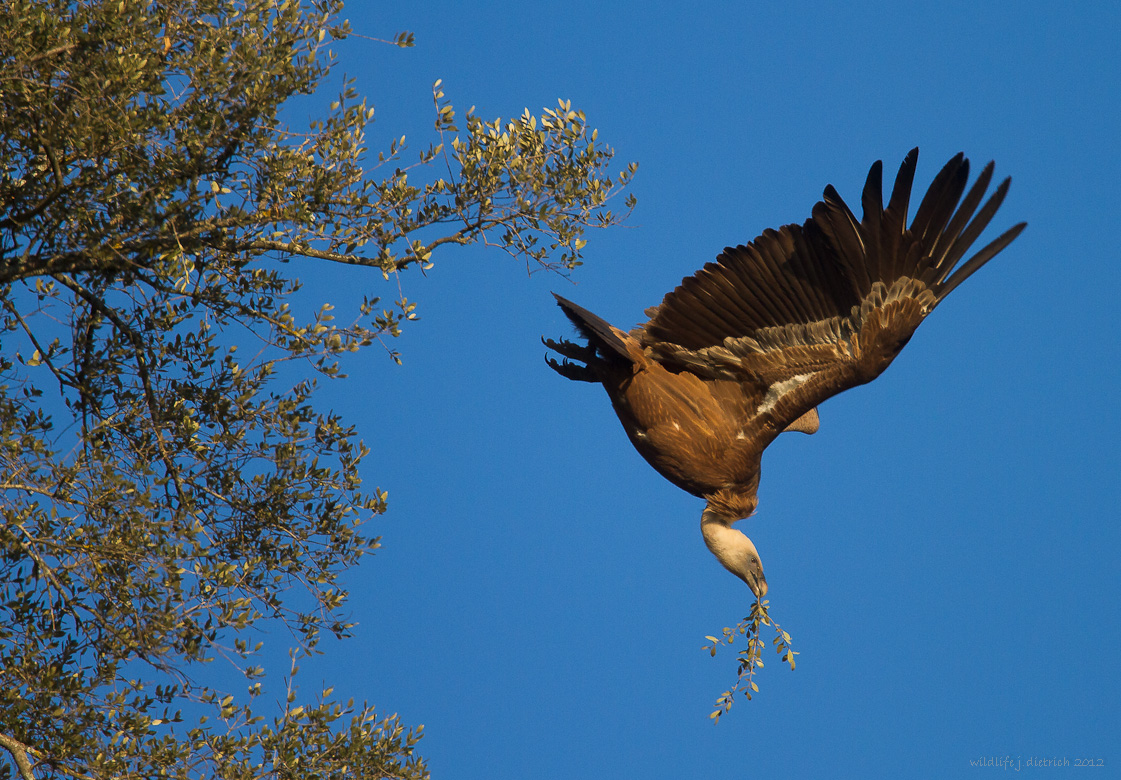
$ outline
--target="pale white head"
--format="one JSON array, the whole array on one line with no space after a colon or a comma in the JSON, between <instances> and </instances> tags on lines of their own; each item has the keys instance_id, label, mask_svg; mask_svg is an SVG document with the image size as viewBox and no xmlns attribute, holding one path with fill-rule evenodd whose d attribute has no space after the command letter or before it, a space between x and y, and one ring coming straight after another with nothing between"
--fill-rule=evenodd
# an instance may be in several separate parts
<instances>
[{"instance_id":1,"label":"pale white head","mask_svg":"<svg viewBox=\"0 0 1121 780\"><path fill-rule=\"evenodd\" d=\"M733 521L716 513L709 507L702 512L701 525L702 533L707 547L726 569L744 581L759 600L766 595L768 589L759 555L754 545L748 537L741 532L731 527Z\"/></svg>"}]
</instances>

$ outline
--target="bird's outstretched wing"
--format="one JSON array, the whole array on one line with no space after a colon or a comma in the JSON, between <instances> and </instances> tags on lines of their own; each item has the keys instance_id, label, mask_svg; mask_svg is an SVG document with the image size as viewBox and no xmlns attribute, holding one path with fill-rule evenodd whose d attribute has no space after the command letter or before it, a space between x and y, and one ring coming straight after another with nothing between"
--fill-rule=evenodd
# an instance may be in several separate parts
<instances>
[{"instance_id":1,"label":"bird's outstretched wing","mask_svg":"<svg viewBox=\"0 0 1121 780\"><path fill-rule=\"evenodd\" d=\"M758 413L770 414L779 431L831 396L877 377L900 351L924 318L957 286L1008 245L1027 225L1018 223L964 262L960 261L991 220L1006 195L1010 180L1006 178L982 207L981 203L992 178L993 164L989 163L966 194L970 163L960 153L945 165L926 193L908 229L907 212L918 155L917 148L905 156L886 209L882 201L882 163L873 164L862 194L863 219L859 222L831 185L804 224L769 230L747 245L729 248L646 312L651 319L631 332L658 360L704 377L732 379L756 385L764 397Z\"/></svg>"}]
</instances>

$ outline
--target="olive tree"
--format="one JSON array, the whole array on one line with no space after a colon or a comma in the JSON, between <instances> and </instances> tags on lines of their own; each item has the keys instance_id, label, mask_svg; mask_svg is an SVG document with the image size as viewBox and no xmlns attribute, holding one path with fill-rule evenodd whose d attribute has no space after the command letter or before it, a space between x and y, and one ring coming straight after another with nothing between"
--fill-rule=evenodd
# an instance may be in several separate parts
<instances>
[{"instance_id":1,"label":"olive tree","mask_svg":"<svg viewBox=\"0 0 1121 780\"><path fill-rule=\"evenodd\" d=\"M0 12L0 381L0 750L0 776L98 778L427 777L416 730L328 690L305 696L292 681L302 656L316 652L321 635L347 636L339 574L379 545L364 524L386 508L386 493L363 485L359 468L368 452L347 422L314 402L317 383L340 377L338 357L379 342L398 360L391 341L415 314L412 301L368 299L344 317L325 302L300 316L292 258L373 268L377 286L413 266L428 267L452 244L489 243L534 267L568 270L579 265L586 229L620 221L608 206L636 169L608 172L613 153L569 103L507 121L456 114L437 81L432 91L434 128L425 148L366 148L373 109L348 81L330 97L318 91L335 63L331 44L350 35L340 0L8 0ZM292 639L292 667L266 669L254 626L285 625ZM318 120L293 127L281 109L300 94L322 102ZM237 664L237 683L221 682L205 662L220 656ZM411 47L412 36L404 32L386 43Z\"/></svg>"}]
</instances>

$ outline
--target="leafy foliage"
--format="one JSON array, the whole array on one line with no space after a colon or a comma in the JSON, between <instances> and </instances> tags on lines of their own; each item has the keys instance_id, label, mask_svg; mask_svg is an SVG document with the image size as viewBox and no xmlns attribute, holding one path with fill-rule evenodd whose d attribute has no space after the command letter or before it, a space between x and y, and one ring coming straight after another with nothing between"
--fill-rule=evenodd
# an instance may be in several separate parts
<instances>
[{"instance_id":1,"label":"leafy foliage","mask_svg":"<svg viewBox=\"0 0 1121 780\"><path fill-rule=\"evenodd\" d=\"M335 63L329 44L350 34L338 0L11 0L0 17L0 477L0 742L22 775L46 777L426 777L428 771L413 749L421 733L325 691L315 703L297 704L297 659L316 651L322 633L347 636L339 574L378 546L361 524L386 508L386 492L362 486L360 464L369 452L346 422L313 403L318 381L341 377L338 358L379 342L399 361L388 341L417 313L404 296L388 309L367 298L347 324L336 324L330 303L302 321L291 306L300 281L287 273L288 258L374 267L385 280L415 265L428 269L442 244L494 244L529 265L563 271L579 266L585 228L619 222L607 206L636 170L607 174L612 155L570 103L505 122L466 114L461 130L438 81L433 144L403 166L403 139L374 155L365 146L373 111L348 82L321 118L298 130L285 125L280 109L292 96L314 93ZM279 620L296 644L283 711L269 719L260 713L266 673L253 628ZM222 657L239 669L235 691L202 681L203 663ZM401 32L390 43L407 49L414 37Z\"/></svg>"},{"instance_id":2,"label":"leafy foliage","mask_svg":"<svg viewBox=\"0 0 1121 780\"><path fill-rule=\"evenodd\" d=\"M791 636L769 617L769 601L756 599L750 614L733 629L724 627L722 639L711 635L704 637L712 643L704 647L714 658L720 645L731 646L737 635L745 636L748 646L738 652L737 680L730 690L726 691L717 699L716 708L710 715L714 723L719 722L719 718L730 710L737 692L741 692L750 701L753 693L759 690L754 678L756 671L764 666L762 655L767 643L759 636L761 626L773 626L776 634L773 644L782 661L788 664L791 670L795 669L795 656L798 652L791 650Z\"/></svg>"}]
</instances>

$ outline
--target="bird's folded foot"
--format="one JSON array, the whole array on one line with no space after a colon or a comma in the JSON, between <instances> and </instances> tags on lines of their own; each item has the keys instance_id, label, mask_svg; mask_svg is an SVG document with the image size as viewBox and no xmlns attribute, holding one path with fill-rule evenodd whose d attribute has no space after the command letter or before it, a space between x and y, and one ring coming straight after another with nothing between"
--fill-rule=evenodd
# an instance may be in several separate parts
<instances>
[{"instance_id":1,"label":"bird's folded foot","mask_svg":"<svg viewBox=\"0 0 1121 780\"><path fill-rule=\"evenodd\" d=\"M548 348L556 352L565 358L588 363L594 360L596 356L594 347L579 344L563 339L557 340L549 339L542 337L542 343Z\"/></svg>"},{"instance_id":2,"label":"bird's folded foot","mask_svg":"<svg viewBox=\"0 0 1121 780\"><path fill-rule=\"evenodd\" d=\"M559 361L546 356L546 361L549 366L558 373L571 380L578 381L590 382L594 383L599 381L592 371L586 366L568 362L567 360Z\"/></svg>"}]
</instances>

